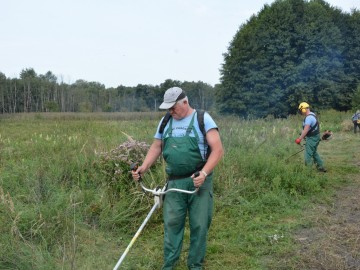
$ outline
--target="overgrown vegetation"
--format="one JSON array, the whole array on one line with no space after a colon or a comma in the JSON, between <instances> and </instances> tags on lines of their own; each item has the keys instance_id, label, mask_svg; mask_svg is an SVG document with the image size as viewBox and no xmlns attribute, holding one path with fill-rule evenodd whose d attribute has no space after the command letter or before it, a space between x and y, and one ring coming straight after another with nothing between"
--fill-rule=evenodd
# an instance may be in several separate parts
<instances>
[{"instance_id":1,"label":"overgrown vegetation","mask_svg":"<svg viewBox=\"0 0 360 270\"><path fill-rule=\"evenodd\" d=\"M123 252L153 204L153 198L144 194L130 178L127 167L130 162L143 160L143 152L151 142L159 117L141 117L137 119L93 114L91 118L68 114L25 114L14 117L0 117L0 124L0 264L0 269L111 269ZM319 114L323 129L331 129L335 133L333 141L321 142L320 149L329 171L326 175L304 167L302 153L287 158L301 149L293 142L299 132L301 123L300 115L285 119L268 119L248 121L229 117L214 117L219 124L226 155L216 170L215 193L215 213L209 239L206 269L295 269L299 258L291 257L296 247L293 237L294 229L312 224L302 213L314 202L329 202L329 195L351 175L359 173L359 167L344 162L344 157L353 155L341 151L342 144L352 144L355 154L358 141L336 139L340 133L351 133L350 113L327 111ZM125 269L159 269L162 261L162 214L159 210L153 216L124 261ZM143 178L147 185L154 187L165 183L162 162ZM178 269L184 269L188 245L185 241L183 255ZM332 155L335 146L337 155Z\"/></svg>"}]
</instances>

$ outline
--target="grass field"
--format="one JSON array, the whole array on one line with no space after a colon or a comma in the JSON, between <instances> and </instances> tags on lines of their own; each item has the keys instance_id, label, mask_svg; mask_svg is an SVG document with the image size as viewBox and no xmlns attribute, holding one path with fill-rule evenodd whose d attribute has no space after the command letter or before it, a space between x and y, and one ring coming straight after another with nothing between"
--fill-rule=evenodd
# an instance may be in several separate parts
<instances>
[{"instance_id":1,"label":"grass field","mask_svg":"<svg viewBox=\"0 0 360 270\"><path fill-rule=\"evenodd\" d=\"M128 176L128 160L141 161L146 147L151 142L160 114L143 113L129 114L105 114L30 114L0 115L0 269L112 269L152 206L154 199L143 194ZM329 172L324 174L303 166L303 152L291 156L302 149L293 142L299 134L302 120L301 116L293 116L286 119L267 119L247 121L232 117L213 116L219 125L226 156L216 168L215 193L215 212L209 238L205 269L296 269L303 264L302 258L296 255L300 247L295 238L295 232L302 228L308 228L314 225L308 210L318 204L331 204L336 190L351 183L359 173L359 135L352 134L351 114L329 111L320 113L321 128L333 130L334 135L332 140L320 144L319 151ZM160 269L162 262L162 211L156 211L125 259L122 269ZM164 183L163 163L159 162L153 171L145 176L146 184L153 186ZM186 269L189 231L186 231L183 253L177 269ZM136 142L129 142L128 136L132 137Z\"/></svg>"}]
</instances>

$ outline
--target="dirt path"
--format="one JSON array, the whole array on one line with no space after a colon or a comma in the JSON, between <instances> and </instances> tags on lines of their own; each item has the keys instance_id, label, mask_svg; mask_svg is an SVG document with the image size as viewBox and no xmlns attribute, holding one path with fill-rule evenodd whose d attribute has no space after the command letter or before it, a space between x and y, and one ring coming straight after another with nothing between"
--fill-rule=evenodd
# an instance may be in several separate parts
<instances>
[{"instance_id":1,"label":"dirt path","mask_svg":"<svg viewBox=\"0 0 360 270\"><path fill-rule=\"evenodd\" d=\"M296 239L301 243L302 248L297 255L301 258L299 265L299 269L332 269L336 270L347 269L360 269L360 182L356 185L348 186L342 190L338 191L335 200L335 204L331 206L319 206L313 209L313 221L315 225L313 228L303 229L297 233Z\"/></svg>"},{"instance_id":2,"label":"dirt path","mask_svg":"<svg viewBox=\"0 0 360 270\"><path fill-rule=\"evenodd\" d=\"M300 243L301 248L296 255L299 259L298 269L321 270L321 269L334 270L360 270L360 174L355 174L350 179L349 184L338 190L334 196L331 204L327 205L318 205L309 211L309 215L312 221L312 226L298 231L295 239ZM354 157L359 158L356 152L360 148L357 144ZM354 166L359 167L358 161L355 161Z\"/></svg>"}]
</instances>

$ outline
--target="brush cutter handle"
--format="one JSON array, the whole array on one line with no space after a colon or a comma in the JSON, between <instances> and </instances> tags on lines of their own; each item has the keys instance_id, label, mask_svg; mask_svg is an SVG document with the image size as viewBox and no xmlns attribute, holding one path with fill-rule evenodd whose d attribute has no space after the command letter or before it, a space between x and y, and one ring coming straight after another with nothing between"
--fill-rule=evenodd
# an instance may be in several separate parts
<instances>
[{"instance_id":1,"label":"brush cutter handle","mask_svg":"<svg viewBox=\"0 0 360 270\"><path fill-rule=\"evenodd\" d=\"M175 188L171 188L167 190L165 190L166 186L165 185L163 189L150 189L144 186L142 182L140 181L139 183L143 190L147 192L149 192L156 196L162 195L166 194L170 192L176 192L188 194L195 194L198 190L198 188L192 191L180 189Z\"/></svg>"},{"instance_id":2,"label":"brush cutter handle","mask_svg":"<svg viewBox=\"0 0 360 270\"><path fill-rule=\"evenodd\" d=\"M174 188L173 188L166 190L165 191L166 185L162 188L164 189L154 188L156 189L150 189L144 186L144 185L142 182L141 175L139 174L140 177L138 182L144 191L149 192L156 196L163 195L170 192L177 192L189 194L195 194L198 190L199 188L194 189L196 190L191 191ZM136 163L132 163L130 167L130 168L132 171L136 171L138 167L138 164ZM194 176L197 177L200 175L199 171L198 171L194 173Z\"/></svg>"},{"instance_id":3,"label":"brush cutter handle","mask_svg":"<svg viewBox=\"0 0 360 270\"><path fill-rule=\"evenodd\" d=\"M141 180L139 183L140 185L144 191L149 192L156 196L163 195L170 192L176 192L188 194L195 194L198 190L200 188L196 188L196 189L192 191L180 189L175 188L171 188L166 190L166 185L161 189L157 188L153 189L148 189L150 188L145 187ZM198 177L200 173L198 171L194 173L195 178L196 177Z\"/></svg>"},{"instance_id":4,"label":"brush cutter handle","mask_svg":"<svg viewBox=\"0 0 360 270\"><path fill-rule=\"evenodd\" d=\"M131 164L130 167L131 171L135 172L138 168L138 166L139 168L138 163L135 163L135 162ZM141 175L142 174L138 173L139 178L138 181L140 182L142 179Z\"/></svg>"}]
</instances>

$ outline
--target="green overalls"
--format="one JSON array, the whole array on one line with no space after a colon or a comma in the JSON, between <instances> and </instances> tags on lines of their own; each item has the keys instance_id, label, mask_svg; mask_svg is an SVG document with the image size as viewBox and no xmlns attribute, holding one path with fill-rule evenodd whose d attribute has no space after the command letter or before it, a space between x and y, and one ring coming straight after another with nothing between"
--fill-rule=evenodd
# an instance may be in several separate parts
<instances>
[{"instance_id":1,"label":"green overalls","mask_svg":"<svg viewBox=\"0 0 360 270\"><path fill-rule=\"evenodd\" d=\"M180 256L183 240L186 216L189 212L190 238L190 245L187 263L189 269L202 269L202 265L205 257L206 249L207 234L211 222L213 210L213 198L212 175L208 175L204 183L196 194L187 194L175 192L171 192L166 194L163 206L164 230L164 264L162 269L173 269ZM195 112L184 136L180 137L172 137L172 118L170 119L169 126L163 137L163 155L167 165L166 169L169 179L167 188L175 188L187 190L193 190L195 189L191 175L202 168L204 162L199 149L198 143L199 137L193 125ZM190 133L193 130L195 137L190 137Z\"/></svg>"},{"instance_id":2,"label":"green overalls","mask_svg":"<svg viewBox=\"0 0 360 270\"><path fill-rule=\"evenodd\" d=\"M319 170L320 169L324 168L324 164L317 151L318 146L321 140L320 135L319 125L315 114L311 113L312 116L314 116L316 120L316 124L312 127L310 127L310 129L307 134L305 138L306 140L304 157L305 161L306 166L311 166L314 162L316 166ZM306 116L303 123L303 129L305 125L305 122Z\"/></svg>"},{"instance_id":3,"label":"green overalls","mask_svg":"<svg viewBox=\"0 0 360 270\"><path fill-rule=\"evenodd\" d=\"M311 166L314 162L318 169L324 168L324 164L320 156L317 152L317 149L320 142L320 133L316 135L310 136L306 136L306 141L304 157L305 159L305 163L307 166Z\"/></svg>"}]
</instances>

